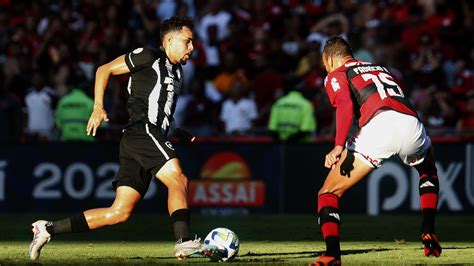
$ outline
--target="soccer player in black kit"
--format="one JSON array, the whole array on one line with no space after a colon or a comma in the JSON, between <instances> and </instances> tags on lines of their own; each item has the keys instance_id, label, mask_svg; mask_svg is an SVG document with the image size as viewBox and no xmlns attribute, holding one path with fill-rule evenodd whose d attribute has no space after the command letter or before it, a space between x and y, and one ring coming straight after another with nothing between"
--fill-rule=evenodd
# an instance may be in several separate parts
<instances>
[{"instance_id":1,"label":"soccer player in black kit","mask_svg":"<svg viewBox=\"0 0 474 266\"><path fill-rule=\"evenodd\" d=\"M49 221L39 220L32 224L34 236L29 249L29 255L32 260L37 260L43 247L53 235L74 232L82 232L127 221L137 203L144 197L153 176L159 179L168 188L168 208L176 240L174 254L179 260L192 255L209 255L214 252L212 248L200 243L199 239L191 239L190 230L190 214L187 201L188 181L181 168L173 147L167 138L168 132L182 84L182 65L188 60L193 50L193 24L188 18L172 17L161 24L161 33L162 45L159 49L139 48L99 67L96 72L94 109L87 126L87 133L94 136L101 123L108 120L103 104L104 93L110 75L130 74L128 86L129 97L127 106L130 118L120 143L120 168L113 184L117 194L111 207L88 210L58 221Z\"/></svg>"}]
</instances>

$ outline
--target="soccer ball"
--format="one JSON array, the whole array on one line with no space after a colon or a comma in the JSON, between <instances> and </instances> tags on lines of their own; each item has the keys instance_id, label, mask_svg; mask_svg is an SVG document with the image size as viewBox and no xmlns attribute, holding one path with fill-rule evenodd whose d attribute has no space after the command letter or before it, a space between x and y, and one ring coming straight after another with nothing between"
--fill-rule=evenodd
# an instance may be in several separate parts
<instances>
[{"instance_id":1,"label":"soccer ball","mask_svg":"<svg viewBox=\"0 0 474 266\"><path fill-rule=\"evenodd\" d=\"M232 230L225 228L215 228L207 235L204 241L204 244L217 246L219 250L215 255L211 257L211 260L218 261L229 261L233 259L237 256L240 246L240 242L238 237Z\"/></svg>"}]
</instances>

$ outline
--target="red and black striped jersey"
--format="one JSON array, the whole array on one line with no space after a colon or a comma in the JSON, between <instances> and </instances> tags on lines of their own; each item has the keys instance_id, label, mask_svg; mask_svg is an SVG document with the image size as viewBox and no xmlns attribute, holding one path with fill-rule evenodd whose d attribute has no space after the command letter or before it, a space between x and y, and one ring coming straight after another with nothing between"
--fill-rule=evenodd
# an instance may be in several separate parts
<instances>
[{"instance_id":1,"label":"red and black striped jersey","mask_svg":"<svg viewBox=\"0 0 474 266\"><path fill-rule=\"evenodd\" d=\"M402 90L390 72L386 67L373 64L357 60L350 60L327 76L325 83L326 91L332 106L336 108L336 145L343 145L345 141L354 115L359 118L359 126L362 127L371 119L378 110L394 110L408 115L417 116L416 112L410 103L405 97Z\"/></svg>"}]
</instances>

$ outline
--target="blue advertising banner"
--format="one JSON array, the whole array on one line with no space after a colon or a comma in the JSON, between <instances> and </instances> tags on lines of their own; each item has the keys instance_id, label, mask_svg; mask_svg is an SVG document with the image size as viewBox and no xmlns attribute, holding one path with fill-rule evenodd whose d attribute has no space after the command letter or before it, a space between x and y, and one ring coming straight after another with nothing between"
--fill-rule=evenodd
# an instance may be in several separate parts
<instances>
[{"instance_id":1,"label":"blue advertising banner","mask_svg":"<svg viewBox=\"0 0 474 266\"><path fill-rule=\"evenodd\" d=\"M118 170L118 145L110 144L48 144L46 145L19 145L3 146L0 152L0 212L32 211L69 212L110 205L115 195L111 183ZM244 145L234 144L211 145L201 144L200 145L176 146L184 172L190 180L190 206L194 209L210 212L247 213L251 211L268 212L275 212L281 209L282 203L278 195L281 189L282 177L279 167L282 163L279 146L267 144ZM167 190L159 181L153 180L147 193L138 208L145 211L166 212Z\"/></svg>"},{"instance_id":2,"label":"blue advertising banner","mask_svg":"<svg viewBox=\"0 0 474 266\"><path fill-rule=\"evenodd\" d=\"M184 171L190 180L189 193L189 203L193 211L215 214L280 213L316 213L317 192L323 183L328 171L323 165L325 154L332 148L329 143L287 145L267 143L200 143L189 145L175 145ZM0 150L0 212L74 212L111 204L115 194L111 184L119 167L117 144L57 144L20 145L3 145ZM419 210L418 173L395 158L387 161L344 195L340 203L345 213L366 213L370 215L415 212ZM474 143L434 143L440 186L439 207L441 213L472 213L474 209ZM158 181L154 179L144 199L137 207L139 211L166 213L167 189Z\"/></svg>"},{"instance_id":3,"label":"blue advertising banner","mask_svg":"<svg viewBox=\"0 0 474 266\"><path fill-rule=\"evenodd\" d=\"M385 162L380 168L373 171L343 196L341 200L341 207L345 213L366 213L370 215L377 215L383 213L397 213L418 212L420 208L418 187L419 183L419 176L415 169L407 166L397 159L393 158ZM320 145L304 146L293 145L287 147L285 151L285 189L286 193L284 210L288 212L303 213L316 213L317 203L317 194L329 170L323 167L325 154L331 150L331 145ZM438 206L440 212L472 213L474 209L474 157L473 144L455 143L435 143L436 163L440 184L440 190Z\"/></svg>"}]
</instances>

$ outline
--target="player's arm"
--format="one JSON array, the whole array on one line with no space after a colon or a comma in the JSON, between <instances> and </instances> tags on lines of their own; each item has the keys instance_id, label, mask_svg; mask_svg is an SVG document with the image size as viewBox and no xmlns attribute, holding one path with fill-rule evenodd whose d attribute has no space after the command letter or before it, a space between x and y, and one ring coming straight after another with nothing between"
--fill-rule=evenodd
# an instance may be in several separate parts
<instances>
[{"instance_id":1,"label":"player's arm","mask_svg":"<svg viewBox=\"0 0 474 266\"><path fill-rule=\"evenodd\" d=\"M335 147L325 156L325 167L330 168L334 167L338 160L344 148L344 145L350 129L353 117L353 104L347 80L343 73L335 73L328 76L328 80L326 86L326 90L332 106L336 108L336 128Z\"/></svg>"},{"instance_id":2,"label":"player's arm","mask_svg":"<svg viewBox=\"0 0 474 266\"><path fill-rule=\"evenodd\" d=\"M103 103L104 95L110 75L118 75L123 74L131 72L130 71L125 62L125 55L122 55L110 62L99 67L96 72L96 76L94 88L94 106L93 111L89 119L88 124L86 130L88 136L91 132L94 137L97 129L103 121L108 121L107 113L105 111L103 107Z\"/></svg>"},{"instance_id":3,"label":"player's arm","mask_svg":"<svg viewBox=\"0 0 474 266\"><path fill-rule=\"evenodd\" d=\"M344 148L344 144L346 140L351 126L353 114L353 104L350 98L350 95L346 96L344 93L337 96L336 103L336 130L335 145L333 149L326 155L325 160L325 167L329 168L333 168L337 162Z\"/></svg>"}]
</instances>

